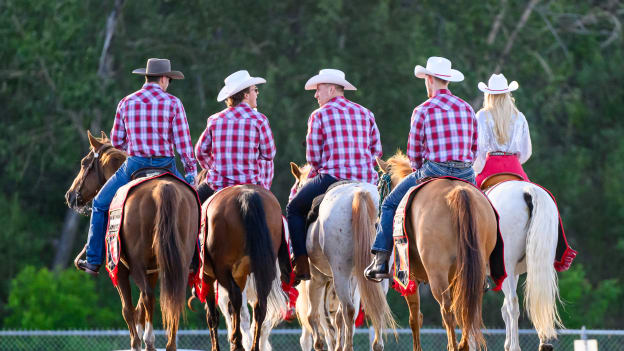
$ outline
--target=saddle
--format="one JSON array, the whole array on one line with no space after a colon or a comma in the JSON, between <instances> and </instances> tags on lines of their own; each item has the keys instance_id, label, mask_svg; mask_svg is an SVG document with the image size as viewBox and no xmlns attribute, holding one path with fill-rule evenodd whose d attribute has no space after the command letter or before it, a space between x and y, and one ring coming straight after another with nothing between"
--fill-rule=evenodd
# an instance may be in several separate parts
<instances>
[{"instance_id":1,"label":"saddle","mask_svg":"<svg viewBox=\"0 0 624 351\"><path fill-rule=\"evenodd\" d=\"M324 198L327 192L338 186L346 184L355 183L355 181L351 180L342 180L334 183L329 186L325 193L317 196L313 199L311 207L307 215L306 220L306 231L309 226L318 219L320 205Z\"/></svg>"},{"instance_id":2,"label":"saddle","mask_svg":"<svg viewBox=\"0 0 624 351\"><path fill-rule=\"evenodd\" d=\"M131 178L131 180L135 180L139 178L148 177L153 177L158 176L164 173L170 172L170 170L166 168L160 167L145 167L147 168L143 168L139 169L132 173Z\"/></svg>"}]
</instances>

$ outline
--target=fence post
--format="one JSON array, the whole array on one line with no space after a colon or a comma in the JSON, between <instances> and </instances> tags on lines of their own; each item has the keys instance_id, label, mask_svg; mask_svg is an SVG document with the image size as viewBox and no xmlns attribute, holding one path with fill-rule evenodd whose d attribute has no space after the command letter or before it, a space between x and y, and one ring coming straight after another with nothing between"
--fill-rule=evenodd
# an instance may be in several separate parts
<instances>
[{"instance_id":1,"label":"fence post","mask_svg":"<svg viewBox=\"0 0 624 351\"><path fill-rule=\"evenodd\" d=\"M369 340L369 350L373 351L373 345L375 334L374 335L374 330L372 326L369 326L368 330Z\"/></svg>"}]
</instances>

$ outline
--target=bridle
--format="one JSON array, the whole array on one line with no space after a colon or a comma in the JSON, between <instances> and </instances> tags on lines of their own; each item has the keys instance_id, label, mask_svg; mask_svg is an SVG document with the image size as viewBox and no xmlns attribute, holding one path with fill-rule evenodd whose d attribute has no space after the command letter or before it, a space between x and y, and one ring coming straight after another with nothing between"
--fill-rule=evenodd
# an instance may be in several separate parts
<instances>
[{"instance_id":1,"label":"bridle","mask_svg":"<svg viewBox=\"0 0 624 351\"><path fill-rule=\"evenodd\" d=\"M81 178L75 191L74 191L76 195L73 202L72 207L81 214L85 215L91 210L91 206L85 205L79 208L77 204L83 200L81 193L82 187L84 186L84 182L87 176L91 171L97 163L97 166L95 167L98 177L100 186L96 190L96 195L107 180L106 179L100 166L99 157L101 153L102 155L112 147L113 145L105 144L96 149L92 150L93 156L89 164L83 173Z\"/></svg>"}]
</instances>

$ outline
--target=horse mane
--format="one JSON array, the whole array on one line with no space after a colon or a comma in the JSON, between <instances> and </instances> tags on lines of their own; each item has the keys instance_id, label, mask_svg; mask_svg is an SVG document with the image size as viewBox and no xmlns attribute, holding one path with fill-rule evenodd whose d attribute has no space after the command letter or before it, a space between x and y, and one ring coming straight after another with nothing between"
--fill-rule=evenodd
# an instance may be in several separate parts
<instances>
[{"instance_id":1,"label":"horse mane","mask_svg":"<svg viewBox=\"0 0 624 351\"><path fill-rule=\"evenodd\" d=\"M387 164L389 165L389 173L391 176L393 184L398 184L404 178L413 172L408 158L401 150L397 150L397 152L392 157L387 160Z\"/></svg>"},{"instance_id":2,"label":"horse mane","mask_svg":"<svg viewBox=\"0 0 624 351\"><path fill-rule=\"evenodd\" d=\"M122 164L126 160L127 156L125 152L114 147L108 138L97 138L102 144L104 146L112 146L106 150L101 156L101 161L102 167L106 168L112 165L118 166Z\"/></svg>"}]
</instances>

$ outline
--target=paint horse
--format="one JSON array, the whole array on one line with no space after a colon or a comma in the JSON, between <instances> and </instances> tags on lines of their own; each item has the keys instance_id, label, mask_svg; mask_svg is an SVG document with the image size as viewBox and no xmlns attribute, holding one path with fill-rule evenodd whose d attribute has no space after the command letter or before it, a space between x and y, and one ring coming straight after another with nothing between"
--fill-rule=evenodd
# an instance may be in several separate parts
<instances>
[{"instance_id":1,"label":"paint horse","mask_svg":"<svg viewBox=\"0 0 624 351\"><path fill-rule=\"evenodd\" d=\"M155 178L139 184L129 193L125 203L125 214L121 227L121 255L129 265L119 264L116 287L121 299L123 316L129 328L132 351L139 351L144 340L147 350L154 350L153 314L156 284L160 276L160 303L163 322L168 338L166 351L176 350L176 335L180 316L183 312L190 265L199 227L199 212L197 196L188 186L172 176ZM89 132L90 152L81 160L81 169L66 194L68 206L83 214L90 202L104 184L126 160L127 154L113 147L103 131L101 138L95 138ZM135 310L132 301L129 277L134 280L140 291L140 296ZM159 267L157 272L147 272L153 267Z\"/></svg>"},{"instance_id":2,"label":"paint horse","mask_svg":"<svg viewBox=\"0 0 624 351\"><path fill-rule=\"evenodd\" d=\"M336 186L328 190L320 205L318 219L309 226L306 239L306 247L310 261L311 279L309 283L308 306L309 304L308 320L312 328L315 350L323 349L323 339L320 332L319 307L324 299L325 285L331 281L339 302L337 314L335 350L353 351L353 333L356 310L353 299L353 285L357 284L365 314L371 321L375 331L375 338L373 342L373 351L383 350L383 339L381 335L384 329L395 328L396 324L386 300L382 285L367 281L363 274L365 268L372 260L370 249L375 232L374 223L377 217L378 194L375 186L367 183L349 183ZM291 170L296 180L295 188L300 188L307 180L309 166L299 167L291 162ZM355 277L355 284L351 277Z\"/></svg>"},{"instance_id":3,"label":"paint horse","mask_svg":"<svg viewBox=\"0 0 624 351\"><path fill-rule=\"evenodd\" d=\"M495 246L497 238L497 222L496 215L486 196L475 187L459 180L443 179L435 179L420 188L406 209L406 222L408 216L410 224L407 229L409 248L410 278L417 283L415 293L404 296L411 312L409 321L413 336L413 350L422 350L420 343L419 332L422 325L418 284L422 282L428 282L434 297L439 304L443 322L447 335L447 350L460 350L479 349L485 346L485 340L481 332L482 322L482 300L486 277L488 259ZM391 177L391 187L394 188L401 180L413 171L405 154L398 153L385 162L377 158L378 164L383 173L389 173ZM454 328L458 323L462 332L461 342L457 344Z\"/></svg>"}]
</instances>

